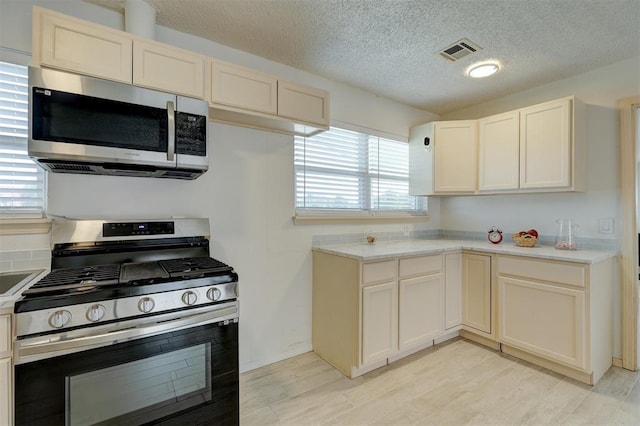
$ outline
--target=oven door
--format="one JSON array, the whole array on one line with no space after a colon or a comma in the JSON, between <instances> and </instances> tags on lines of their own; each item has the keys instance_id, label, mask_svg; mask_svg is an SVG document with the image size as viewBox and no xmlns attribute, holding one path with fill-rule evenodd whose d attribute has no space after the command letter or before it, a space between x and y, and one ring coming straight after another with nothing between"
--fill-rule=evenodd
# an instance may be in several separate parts
<instances>
[{"instance_id":1,"label":"oven door","mask_svg":"<svg viewBox=\"0 0 640 426\"><path fill-rule=\"evenodd\" d=\"M15 366L15 425L74 425L207 424L239 424L238 351L238 324L233 319L217 322L211 319L195 322L203 314L198 314L189 319L182 318L134 328L142 338L128 339L126 333L133 329L114 332L115 342L102 347L104 335L88 337L89 343L100 347L77 351L83 343L83 338L37 345L16 341L17 350L26 354L37 353L38 360L20 363ZM42 358L44 351L51 349L69 352L64 355ZM25 355L19 362L33 355ZM160 333L159 327L166 329Z\"/></svg>"}]
</instances>

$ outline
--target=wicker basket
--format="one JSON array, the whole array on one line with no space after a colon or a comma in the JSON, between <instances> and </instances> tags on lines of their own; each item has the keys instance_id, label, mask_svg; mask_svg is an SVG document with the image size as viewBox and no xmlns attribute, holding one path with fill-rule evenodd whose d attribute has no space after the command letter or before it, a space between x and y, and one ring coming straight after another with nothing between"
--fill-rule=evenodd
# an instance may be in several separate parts
<instances>
[{"instance_id":1,"label":"wicker basket","mask_svg":"<svg viewBox=\"0 0 640 426\"><path fill-rule=\"evenodd\" d=\"M537 244L538 240L538 238L530 235L522 236L518 234L513 234L512 238L516 244L517 246L524 247L533 247Z\"/></svg>"}]
</instances>

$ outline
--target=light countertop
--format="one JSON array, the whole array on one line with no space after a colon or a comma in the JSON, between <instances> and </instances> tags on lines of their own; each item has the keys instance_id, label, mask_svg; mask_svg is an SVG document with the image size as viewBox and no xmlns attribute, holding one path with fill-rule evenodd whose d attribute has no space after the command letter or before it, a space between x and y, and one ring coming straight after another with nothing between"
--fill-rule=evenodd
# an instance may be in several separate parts
<instances>
[{"instance_id":1,"label":"light countertop","mask_svg":"<svg viewBox=\"0 0 640 426\"><path fill-rule=\"evenodd\" d=\"M586 250L558 250L551 246L538 245L534 247L519 247L510 242L505 242L498 244L492 244L488 242L463 240L427 239L409 239L407 240L381 241L371 244L364 243L316 246L313 250L363 261L372 261L398 257L433 254L461 250L471 250L479 252L526 256L537 258L582 263L595 263L616 256L616 252L612 251Z\"/></svg>"},{"instance_id":2,"label":"light countertop","mask_svg":"<svg viewBox=\"0 0 640 426\"><path fill-rule=\"evenodd\" d=\"M9 276L14 275L26 275L21 279L17 280L14 286L13 286L5 292L0 294L0 315L5 314L9 314L13 312L14 302L21 297L23 292L40 279L49 271L45 269L35 269L37 270L5 272L0 274Z\"/></svg>"}]
</instances>

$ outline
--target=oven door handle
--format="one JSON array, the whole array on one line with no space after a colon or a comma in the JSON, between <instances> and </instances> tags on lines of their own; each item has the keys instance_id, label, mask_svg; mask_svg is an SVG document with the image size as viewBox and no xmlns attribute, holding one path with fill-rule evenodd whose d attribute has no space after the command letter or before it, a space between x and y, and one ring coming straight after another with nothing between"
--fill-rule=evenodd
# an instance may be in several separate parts
<instances>
[{"instance_id":1,"label":"oven door handle","mask_svg":"<svg viewBox=\"0 0 640 426\"><path fill-rule=\"evenodd\" d=\"M107 346L126 341L148 337L192 327L218 322L227 323L237 318L237 305L215 310L160 322L146 323L128 328L96 335L85 336L63 340L45 341L41 338L27 339L16 341L17 358L16 363L21 363L80 351L97 347Z\"/></svg>"}]
</instances>

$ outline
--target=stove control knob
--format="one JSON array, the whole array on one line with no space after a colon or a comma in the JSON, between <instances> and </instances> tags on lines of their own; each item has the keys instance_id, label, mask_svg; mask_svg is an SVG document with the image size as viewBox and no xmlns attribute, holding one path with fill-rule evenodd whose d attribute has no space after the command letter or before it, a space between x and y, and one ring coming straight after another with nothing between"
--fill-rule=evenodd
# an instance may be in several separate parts
<instances>
[{"instance_id":1,"label":"stove control knob","mask_svg":"<svg viewBox=\"0 0 640 426\"><path fill-rule=\"evenodd\" d=\"M66 310L57 310L51 315L49 319L49 323L52 327L57 328L61 328L68 324L71 320L72 316L70 312Z\"/></svg>"},{"instance_id":2,"label":"stove control knob","mask_svg":"<svg viewBox=\"0 0 640 426\"><path fill-rule=\"evenodd\" d=\"M185 291L182 296L182 300L184 304L189 305L194 305L197 301L197 295L195 292L191 291Z\"/></svg>"},{"instance_id":3,"label":"stove control knob","mask_svg":"<svg viewBox=\"0 0 640 426\"><path fill-rule=\"evenodd\" d=\"M148 297L144 297L139 300L138 304L138 308L141 312L146 313L147 313L151 312L154 308L155 307L155 303L152 298Z\"/></svg>"},{"instance_id":4,"label":"stove control knob","mask_svg":"<svg viewBox=\"0 0 640 426\"><path fill-rule=\"evenodd\" d=\"M208 290L207 295L208 298L213 301L216 301L220 299L222 295L222 293L219 289L214 287Z\"/></svg>"},{"instance_id":5,"label":"stove control knob","mask_svg":"<svg viewBox=\"0 0 640 426\"><path fill-rule=\"evenodd\" d=\"M96 304L89 307L86 313L86 318L91 322L96 322L101 320L104 316L106 312L106 308L102 305L100 304Z\"/></svg>"}]
</instances>

